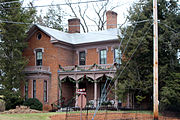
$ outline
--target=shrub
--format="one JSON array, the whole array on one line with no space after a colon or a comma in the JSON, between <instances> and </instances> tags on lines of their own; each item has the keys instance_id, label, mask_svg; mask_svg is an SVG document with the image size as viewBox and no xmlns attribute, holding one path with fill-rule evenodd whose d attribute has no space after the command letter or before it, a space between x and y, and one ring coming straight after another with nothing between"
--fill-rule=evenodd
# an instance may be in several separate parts
<instances>
[{"instance_id":1,"label":"shrub","mask_svg":"<svg viewBox=\"0 0 180 120\"><path fill-rule=\"evenodd\" d=\"M22 105L24 101L22 97L20 96L19 92L11 91L3 91L4 98L6 109L7 110L11 109L15 109L16 107L17 106Z\"/></svg>"},{"instance_id":2,"label":"shrub","mask_svg":"<svg viewBox=\"0 0 180 120\"><path fill-rule=\"evenodd\" d=\"M31 107L30 108L30 109L41 110L42 112L43 105L38 99L34 98L30 98L24 102L23 105Z\"/></svg>"},{"instance_id":3,"label":"shrub","mask_svg":"<svg viewBox=\"0 0 180 120\"><path fill-rule=\"evenodd\" d=\"M107 105L111 105L113 104L109 101L104 101L103 100L102 105L107 106Z\"/></svg>"}]
</instances>

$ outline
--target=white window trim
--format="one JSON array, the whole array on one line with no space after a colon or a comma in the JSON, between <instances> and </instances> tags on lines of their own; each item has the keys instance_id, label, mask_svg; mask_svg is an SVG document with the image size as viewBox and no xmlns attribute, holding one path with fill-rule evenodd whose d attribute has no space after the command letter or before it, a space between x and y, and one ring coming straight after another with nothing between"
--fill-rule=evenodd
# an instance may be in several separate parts
<instances>
[{"instance_id":1,"label":"white window trim","mask_svg":"<svg viewBox=\"0 0 180 120\"><path fill-rule=\"evenodd\" d=\"M36 63L36 54L37 50L41 50L43 55L44 51L44 48L36 48L32 51L34 52L35 60L35 66L37 66ZM42 55L42 57L43 57L43 56Z\"/></svg>"},{"instance_id":2,"label":"white window trim","mask_svg":"<svg viewBox=\"0 0 180 120\"><path fill-rule=\"evenodd\" d=\"M97 47L96 52L100 53L98 52L105 49L108 53L108 46L104 47L98 48Z\"/></svg>"},{"instance_id":3,"label":"white window trim","mask_svg":"<svg viewBox=\"0 0 180 120\"><path fill-rule=\"evenodd\" d=\"M99 64L104 65L106 64L101 64L100 62L101 58L100 60L101 56L100 51L103 50L107 51L106 52L106 63L107 65L107 60L108 54L107 56L108 50L106 49L100 49L98 53L98 57L99 55L98 60Z\"/></svg>"},{"instance_id":4,"label":"white window trim","mask_svg":"<svg viewBox=\"0 0 180 120\"><path fill-rule=\"evenodd\" d=\"M79 53L85 51L85 66L86 64L87 53L87 49L82 49L84 50L76 50L76 54L78 54L78 65L80 65L79 60Z\"/></svg>"},{"instance_id":5,"label":"white window trim","mask_svg":"<svg viewBox=\"0 0 180 120\"><path fill-rule=\"evenodd\" d=\"M100 51L105 49L106 51L106 55L108 52L108 46L102 46L104 47L100 47L96 48L96 52L98 53L98 64L100 64L100 56ZM107 63L107 58L106 59L106 65ZM101 64L101 65L105 65L103 64ZM109 56L105 56L107 57Z\"/></svg>"}]
</instances>

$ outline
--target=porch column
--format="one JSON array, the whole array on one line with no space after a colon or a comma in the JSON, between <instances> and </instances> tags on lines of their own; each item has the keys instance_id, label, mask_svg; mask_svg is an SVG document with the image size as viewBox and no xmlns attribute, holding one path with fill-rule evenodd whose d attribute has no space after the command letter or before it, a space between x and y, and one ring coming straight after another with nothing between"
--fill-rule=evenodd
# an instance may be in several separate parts
<instances>
[{"instance_id":1,"label":"porch column","mask_svg":"<svg viewBox=\"0 0 180 120\"><path fill-rule=\"evenodd\" d=\"M118 106L118 102L117 89L117 83L118 83L116 78L115 83L115 102L114 107L117 108Z\"/></svg>"},{"instance_id":2,"label":"porch column","mask_svg":"<svg viewBox=\"0 0 180 120\"><path fill-rule=\"evenodd\" d=\"M128 89L127 100L127 108L130 108L130 104L129 99L130 101L129 96L129 91Z\"/></svg>"},{"instance_id":3,"label":"porch column","mask_svg":"<svg viewBox=\"0 0 180 120\"><path fill-rule=\"evenodd\" d=\"M61 102L62 98L62 86L59 74L58 73L58 78L59 90L59 103L61 108L61 104L62 100Z\"/></svg>"},{"instance_id":4,"label":"porch column","mask_svg":"<svg viewBox=\"0 0 180 120\"><path fill-rule=\"evenodd\" d=\"M97 81L95 79L94 84L94 107L97 107Z\"/></svg>"},{"instance_id":5,"label":"porch column","mask_svg":"<svg viewBox=\"0 0 180 120\"><path fill-rule=\"evenodd\" d=\"M78 107L78 94L76 94L76 100L75 107ZM79 87L79 84L77 80L76 81L76 92Z\"/></svg>"}]
</instances>

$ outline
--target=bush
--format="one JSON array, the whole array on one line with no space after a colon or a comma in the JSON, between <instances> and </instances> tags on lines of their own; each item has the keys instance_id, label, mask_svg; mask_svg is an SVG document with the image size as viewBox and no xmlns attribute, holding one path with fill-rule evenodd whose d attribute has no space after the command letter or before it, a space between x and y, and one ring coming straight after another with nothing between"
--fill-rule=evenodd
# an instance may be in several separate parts
<instances>
[{"instance_id":1,"label":"bush","mask_svg":"<svg viewBox=\"0 0 180 120\"><path fill-rule=\"evenodd\" d=\"M24 101L25 100L21 97L19 92L11 91L3 91L4 98L6 109L7 110L11 109L15 109L16 107L17 106L22 105Z\"/></svg>"},{"instance_id":2,"label":"bush","mask_svg":"<svg viewBox=\"0 0 180 120\"><path fill-rule=\"evenodd\" d=\"M103 100L102 105L106 106L111 105L113 104L109 101L104 101Z\"/></svg>"},{"instance_id":3,"label":"bush","mask_svg":"<svg viewBox=\"0 0 180 120\"><path fill-rule=\"evenodd\" d=\"M23 105L30 107L30 109L41 110L42 112L43 105L38 99L34 98L30 98L24 102Z\"/></svg>"}]
</instances>

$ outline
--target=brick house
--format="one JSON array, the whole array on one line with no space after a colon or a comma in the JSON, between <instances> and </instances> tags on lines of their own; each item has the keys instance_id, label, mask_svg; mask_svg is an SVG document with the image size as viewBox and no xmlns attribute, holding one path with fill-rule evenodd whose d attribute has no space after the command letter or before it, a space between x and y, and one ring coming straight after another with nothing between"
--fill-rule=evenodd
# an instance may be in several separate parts
<instances>
[{"instance_id":1,"label":"brick house","mask_svg":"<svg viewBox=\"0 0 180 120\"><path fill-rule=\"evenodd\" d=\"M43 104L43 110L50 110L52 104L61 98L68 100L74 97L75 101L74 106L78 106L79 97L76 93L76 89L85 88L86 92L85 99L86 97L86 102L93 101L96 108L99 99L102 95L102 90L106 81L110 81L114 77L116 70L116 63L120 63L120 53L118 50L119 41L118 37L119 29L117 29L117 13L111 11L106 12L107 20L107 30L85 33L80 33L80 20L76 18L68 20L68 26L69 28L68 33L63 32L43 26L37 25L32 26L28 33L27 42L28 40L28 47L24 50L23 55L30 61L24 71L26 75L26 81L24 86L22 92L25 97L25 99L30 98L36 98L40 100ZM110 100L114 100L114 106L117 106L117 96L111 90L111 94L108 95L106 99ZM108 90L105 90L105 94L107 94Z\"/></svg>"}]
</instances>

